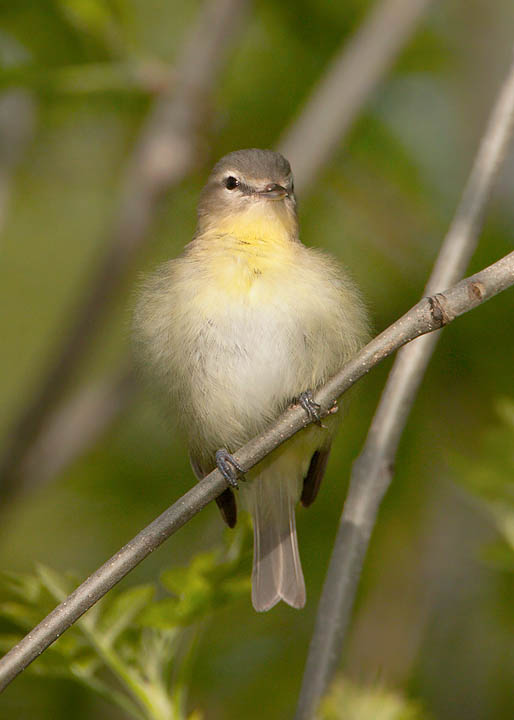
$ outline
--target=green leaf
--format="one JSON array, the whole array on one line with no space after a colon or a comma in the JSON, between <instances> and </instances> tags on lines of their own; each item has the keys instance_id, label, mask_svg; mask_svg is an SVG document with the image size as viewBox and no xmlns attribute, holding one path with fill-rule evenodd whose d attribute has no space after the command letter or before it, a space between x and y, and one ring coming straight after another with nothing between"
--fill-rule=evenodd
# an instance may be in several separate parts
<instances>
[{"instance_id":1,"label":"green leaf","mask_svg":"<svg viewBox=\"0 0 514 720\"><path fill-rule=\"evenodd\" d=\"M13 648L21 639L21 635L12 634L6 633L2 633L0 636L0 651L5 654Z\"/></svg>"},{"instance_id":2,"label":"green leaf","mask_svg":"<svg viewBox=\"0 0 514 720\"><path fill-rule=\"evenodd\" d=\"M454 456L454 465L459 475L459 480L477 499L492 518L497 529L507 545L510 553L514 553L514 399L503 397L496 400L495 408L499 421L491 425L478 442L476 451L469 457Z\"/></svg>"},{"instance_id":3,"label":"green leaf","mask_svg":"<svg viewBox=\"0 0 514 720\"><path fill-rule=\"evenodd\" d=\"M80 33L93 38L112 51L120 51L122 44L122 25L124 5L116 0L56 0L63 15L72 27Z\"/></svg>"},{"instance_id":4,"label":"green leaf","mask_svg":"<svg viewBox=\"0 0 514 720\"><path fill-rule=\"evenodd\" d=\"M77 587L77 581L66 574L61 573L43 564L37 564L36 568L37 574L42 584L45 588L56 601L60 603Z\"/></svg>"},{"instance_id":5,"label":"green leaf","mask_svg":"<svg viewBox=\"0 0 514 720\"><path fill-rule=\"evenodd\" d=\"M1 603L0 604L0 615L25 630L29 630L40 622L44 614L39 610L31 607L20 602L10 601L6 601Z\"/></svg>"},{"instance_id":6,"label":"green leaf","mask_svg":"<svg viewBox=\"0 0 514 720\"><path fill-rule=\"evenodd\" d=\"M70 653L68 651L62 652L64 636L44 652L34 663L29 666L28 670L33 673L39 675L45 675L57 677L66 677L70 678L73 673L73 666L80 667L86 669L89 673L93 671L93 667L98 667L100 661L94 655L92 651L86 649L82 654L77 656L70 665ZM0 637L0 651L7 652L20 641L21 636L14 634L2 634ZM82 674L86 674L85 669Z\"/></svg>"},{"instance_id":7,"label":"green leaf","mask_svg":"<svg viewBox=\"0 0 514 720\"><path fill-rule=\"evenodd\" d=\"M102 664L100 659L92 652L89 654L84 654L83 656L76 659L69 665L70 672L74 675L83 679L88 679L92 677Z\"/></svg>"},{"instance_id":8,"label":"green leaf","mask_svg":"<svg viewBox=\"0 0 514 720\"><path fill-rule=\"evenodd\" d=\"M428 720L428 715L424 713L419 704L404 698L398 693L376 686L359 686L339 677L333 684L328 694L322 702L315 720Z\"/></svg>"},{"instance_id":9,"label":"green leaf","mask_svg":"<svg viewBox=\"0 0 514 720\"><path fill-rule=\"evenodd\" d=\"M175 595L180 595L190 580L191 574L190 569L183 567L178 567L169 569L161 573L160 578L162 585L170 592Z\"/></svg>"},{"instance_id":10,"label":"green leaf","mask_svg":"<svg viewBox=\"0 0 514 720\"><path fill-rule=\"evenodd\" d=\"M116 594L111 593L91 609L31 665L31 672L38 675L67 678L84 685L140 720L154 717L153 710L159 709L155 717L168 717L171 707L178 720L184 718L190 669L199 632L184 632L182 627L198 623L217 608L249 592L250 580L247 566L242 572L242 557L246 557L245 532L234 533L224 547L195 556L187 567L172 568L162 573L163 584L173 595L154 603L155 588L151 585L140 585ZM31 629L58 602L62 602L77 585L76 578L39 564L35 576L4 573L0 578L0 586L6 598L0 604L0 613L22 630ZM14 633L0 637L0 649L9 650L19 639ZM173 683L170 689L166 680L169 674L173 662ZM122 688L116 689L112 675ZM142 708L153 708L148 716ZM200 718L195 713L190 718Z\"/></svg>"},{"instance_id":11,"label":"green leaf","mask_svg":"<svg viewBox=\"0 0 514 720\"><path fill-rule=\"evenodd\" d=\"M139 621L143 626L150 627L161 630L165 630L182 625L188 625L204 616L210 609L208 588L198 588L194 589L190 588L190 591L179 600L172 598L167 598L156 603L145 610L141 615Z\"/></svg>"},{"instance_id":12,"label":"green leaf","mask_svg":"<svg viewBox=\"0 0 514 720\"><path fill-rule=\"evenodd\" d=\"M41 597L41 581L33 575L5 571L0 574L0 586L2 590L27 603L35 604L39 602Z\"/></svg>"},{"instance_id":13,"label":"green leaf","mask_svg":"<svg viewBox=\"0 0 514 720\"><path fill-rule=\"evenodd\" d=\"M119 635L131 625L142 611L151 601L155 593L155 587L151 585L142 585L129 589L114 596L113 600L103 607L103 612L98 625L99 630L103 632L104 637L108 642L113 643Z\"/></svg>"},{"instance_id":14,"label":"green leaf","mask_svg":"<svg viewBox=\"0 0 514 720\"><path fill-rule=\"evenodd\" d=\"M162 573L161 582L175 597L166 599L154 604L141 615L140 622L144 625L161 629L190 624L197 621L217 608L248 592L250 585L248 574L240 575L240 558L238 554L228 562L221 562L221 552L205 552L194 557L189 566L169 569Z\"/></svg>"},{"instance_id":15,"label":"green leaf","mask_svg":"<svg viewBox=\"0 0 514 720\"><path fill-rule=\"evenodd\" d=\"M76 659L79 654L86 653L88 654L92 652L89 645L78 628L74 626L61 635L58 639L52 646L53 650L68 658L69 660Z\"/></svg>"},{"instance_id":16,"label":"green leaf","mask_svg":"<svg viewBox=\"0 0 514 720\"><path fill-rule=\"evenodd\" d=\"M165 571L161 574L161 581L164 587L173 593L180 595L187 591L188 585L197 582L199 578L205 577L209 571L213 571L216 567L216 564L219 560L219 553L213 552L206 552L199 554L192 559L191 564L187 567L172 568Z\"/></svg>"}]
</instances>

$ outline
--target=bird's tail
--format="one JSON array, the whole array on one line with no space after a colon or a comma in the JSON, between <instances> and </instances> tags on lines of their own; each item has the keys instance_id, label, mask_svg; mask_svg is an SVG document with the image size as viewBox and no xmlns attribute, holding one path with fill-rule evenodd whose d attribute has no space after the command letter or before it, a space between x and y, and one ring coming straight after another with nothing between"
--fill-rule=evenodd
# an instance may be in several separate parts
<instances>
[{"instance_id":1,"label":"bird's tail","mask_svg":"<svg viewBox=\"0 0 514 720\"><path fill-rule=\"evenodd\" d=\"M268 477L264 474L256 478L248 489L248 506L253 518L254 536L254 552L252 582L252 601L256 611L267 611L281 600L296 608L304 607L306 594L297 541L295 517L295 506L298 499L298 481L277 477Z\"/></svg>"}]
</instances>

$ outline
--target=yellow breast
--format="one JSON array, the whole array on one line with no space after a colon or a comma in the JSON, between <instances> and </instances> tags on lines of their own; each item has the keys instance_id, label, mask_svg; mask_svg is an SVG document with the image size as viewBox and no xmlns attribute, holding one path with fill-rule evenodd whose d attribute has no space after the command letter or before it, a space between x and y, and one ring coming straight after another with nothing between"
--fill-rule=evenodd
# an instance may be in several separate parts
<instances>
[{"instance_id":1,"label":"yellow breast","mask_svg":"<svg viewBox=\"0 0 514 720\"><path fill-rule=\"evenodd\" d=\"M213 286L231 298L251 303L256 302L266 302L275 292L281 276L285 272L293 257L296 244L292 226L288 227L287 218L277 214L273 209L267 211L260 208L254 212L247 212L237 215L232 215L209 227L207 231L195 240L197 244L196 251L200 253L202 263L206 267Z\"/></svg>"}]
</instances>

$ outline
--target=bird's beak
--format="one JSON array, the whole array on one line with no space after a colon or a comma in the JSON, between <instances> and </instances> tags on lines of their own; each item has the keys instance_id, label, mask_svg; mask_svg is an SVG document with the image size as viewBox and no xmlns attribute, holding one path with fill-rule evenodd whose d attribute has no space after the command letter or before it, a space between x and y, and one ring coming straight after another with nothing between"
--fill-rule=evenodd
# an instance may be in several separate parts
<instances>
[{"instance_id":1,"label":"bird's beak","mask_svg":"<svg viewBox=\"0 0 514 720\"><path fill-rule=\"evenodd\" d=\"M274 200L281 200L288 196L288 191L282 186L276 183L270 183L262 190L258 191L258 195Z\"/></svg>"}]
</instances>

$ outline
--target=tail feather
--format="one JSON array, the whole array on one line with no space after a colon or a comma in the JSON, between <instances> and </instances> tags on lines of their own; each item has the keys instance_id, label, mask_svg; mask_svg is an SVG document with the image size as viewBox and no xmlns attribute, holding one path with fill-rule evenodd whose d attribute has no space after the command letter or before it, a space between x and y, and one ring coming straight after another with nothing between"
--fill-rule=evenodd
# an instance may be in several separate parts
<instances>
[{"instance_id":1,"label":"tail feather","mask_svg":"<svg viewBox=\"0 0 514 720\"><path fill-rule=\"evenodd\" d=\"M253 517L254 533L254 559L252 579L252 602L257 611L267 611L281 600L296 608L304 607L306 596L305 586L298 548L295 518L295 507L298 493L297 482L291 483L284 479L261 477L253 483L250 509Z\"/></svg>"}]
</instances>

